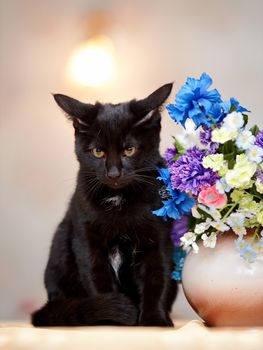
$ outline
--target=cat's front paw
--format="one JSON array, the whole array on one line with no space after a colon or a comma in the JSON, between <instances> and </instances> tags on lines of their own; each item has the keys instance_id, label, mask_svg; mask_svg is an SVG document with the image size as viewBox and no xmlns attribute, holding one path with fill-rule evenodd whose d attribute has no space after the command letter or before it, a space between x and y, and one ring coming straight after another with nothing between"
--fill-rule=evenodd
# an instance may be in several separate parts
<instances>
[{"instance_id":1,"label":"cat's front paw","mask_svg":"<svg viewBox=\"0 0 263 350\"><path fill-rule=\"evenodd\" d=\"M169 316L165 316L158 314L141 314L141 316L139 318L139 324L140 326L155 327L174 327L173 323Z\"/></svg>"}]
</instances>

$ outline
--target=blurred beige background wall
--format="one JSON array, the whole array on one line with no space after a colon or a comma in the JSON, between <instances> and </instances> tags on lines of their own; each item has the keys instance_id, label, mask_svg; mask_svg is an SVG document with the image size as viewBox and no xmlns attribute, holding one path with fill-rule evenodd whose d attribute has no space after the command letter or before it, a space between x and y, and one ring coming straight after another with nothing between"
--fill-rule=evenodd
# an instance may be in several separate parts
<instances>
[{"instance_id":1,"label":"blurred beige background wall","mask_svg":"<svg viewBox=\"0 0 263 350\"><path fill-rule=\"evenodd\" d=\"M214 85L226 99L233 95L252 111L252 121L262 128L263 90L263 2L259 0L164 0L160 1L140 0L127 1L117 0L100 1L90 0L0 0L0 115L1 121L0 150L1 181L0 185L1 207L0 260L0 319L25 319L29 311L44 302L43 273L53 233L65 210L67 203L74 188L77 166L73 151L73 129L56 106L49 92L60 92L91 102L96 100L118 102L137 97L144 97L162 84L171 81L175 82L171 100L188 75L198 77L204 70L214 78ZM105 11L111 23L105 30L112 39L115 49L117 67L114 82L95 88L80 88L65 78L65 70L69 56L76 45L90 35L89 15L98 10ZM170 143L172 134L178 131L164 111L162 138L162 152ZM193 317L193 313L181 294L174 309L178 317Z\"/></svg>"}]
</instances>

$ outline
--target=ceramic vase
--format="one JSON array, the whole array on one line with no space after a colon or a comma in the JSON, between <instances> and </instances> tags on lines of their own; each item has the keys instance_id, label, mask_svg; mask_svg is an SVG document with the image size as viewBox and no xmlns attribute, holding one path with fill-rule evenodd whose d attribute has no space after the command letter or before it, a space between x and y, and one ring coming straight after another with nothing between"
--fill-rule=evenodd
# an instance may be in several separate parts
<instances>
[{"instance_id":1,"label":"ceramic vase","mask_svg":"<svg viewBox=\"0 0 263 350\"><path fill-rule=\"evenodd\" d=\"M262 255L258 257L255 262L249 263L240 256L237 250L234 242L237 236L232 233L219 235L215 248L205 248L201 241L199 244L199 253L197 254L191 251L186 258L182 274L182 283L185 296L192 307L209 326L263 326L263 259Z\"/></svg>"}]
</instances>

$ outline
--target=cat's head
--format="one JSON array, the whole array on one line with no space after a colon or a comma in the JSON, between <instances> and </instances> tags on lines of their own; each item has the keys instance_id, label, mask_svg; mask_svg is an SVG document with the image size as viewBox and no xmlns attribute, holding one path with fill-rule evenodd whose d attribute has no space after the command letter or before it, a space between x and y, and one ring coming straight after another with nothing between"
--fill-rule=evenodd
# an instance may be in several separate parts
<instances>
[{"instance_id":1,"label":"cat's head","mask_svg":"<svg viewBox=\"0 0 263 350\"><path fill-rule=\"evenodd\" d=\"M160 160L159 147L160 137L161 121L160 108L170 94L172 87L172 83L163 86L144 99L140 100L133 100L128 102L117 104L104 104L98 103L94 104L84 103L70 97L59 94L54 95L55 100L73 123L75 131L75 148L81 171L86 174L87 184L93 185L96 181L109 187L117 189L124 187L134 182L143 182L143 173L154 169Z\"/></svg>"}]
</instances>

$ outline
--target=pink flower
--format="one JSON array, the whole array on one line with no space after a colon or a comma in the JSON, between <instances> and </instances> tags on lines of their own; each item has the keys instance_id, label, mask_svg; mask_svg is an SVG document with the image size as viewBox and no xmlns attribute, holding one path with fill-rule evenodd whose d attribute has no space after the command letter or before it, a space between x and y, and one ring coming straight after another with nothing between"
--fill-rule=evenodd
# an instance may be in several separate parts
<instances>
[{"instance_id":1,"label":"pink flower","mask_svg":"<svg viewBox=\"0 0 263 350\"><path fill-rule=\"evenodd\" d=\"M206 205L207 206L213 206L217 208L222 208L227 202L227 197L225 193L224 194L220 194L217 190L215 185L211 186L205 186L200 192L198 196L198 202Z\"/></svg>"}]
</instances>

